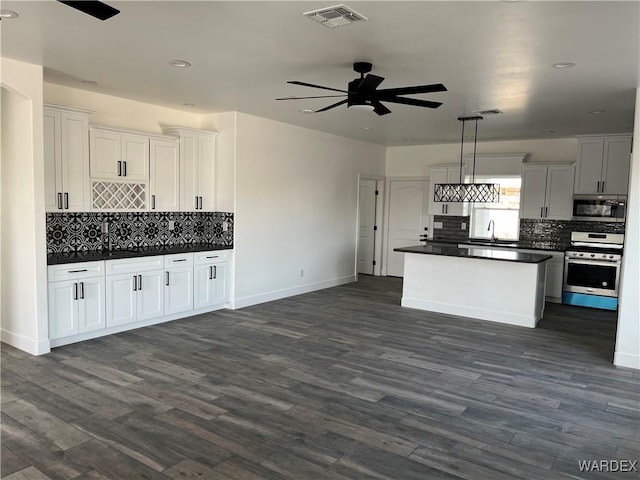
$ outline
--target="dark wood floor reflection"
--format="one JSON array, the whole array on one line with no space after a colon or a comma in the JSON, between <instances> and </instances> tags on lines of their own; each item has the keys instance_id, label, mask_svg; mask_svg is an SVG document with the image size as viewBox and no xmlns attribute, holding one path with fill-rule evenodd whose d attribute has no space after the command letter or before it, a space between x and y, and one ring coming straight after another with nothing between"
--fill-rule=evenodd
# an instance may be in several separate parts
<instances>
[{"instance_id":1,"label":"dark wood floor reflection","mask_svg":"<svg viewBox=\"0 0 640 480\"><path fill-rule=\"evenodd\" d=\"M639 372L611 365L615 340L615 313L549 304L539 329L527 329L400 308L401 279L363 277L356 283L234 311L226 310L58 348L46 356L32 357L3 344L2 353L2 476L11 479L185 479L407 479L513 479L638 478L638 473L580 473L579 460L638 460L640 440Z\"/></svg>"}]
</instances>

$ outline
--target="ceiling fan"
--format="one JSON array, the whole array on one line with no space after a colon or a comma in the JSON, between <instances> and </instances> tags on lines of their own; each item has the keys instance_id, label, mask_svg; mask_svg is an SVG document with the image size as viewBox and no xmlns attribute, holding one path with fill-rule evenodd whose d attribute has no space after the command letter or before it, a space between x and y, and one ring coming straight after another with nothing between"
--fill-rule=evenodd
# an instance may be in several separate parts
<instances>
[{"instance_id":1,"label":"ceiling fan","mask_svg":"<svg viewBox=\"0 0 640 480\"><path fill-rule=\"evenodd\" d=\"M437 108L443 103L403 97L405 95L448 91L443 84L422 85L378 90L377 87L384 81L384 77L377 76L369 73L372 69L372 64L367 62L355 62L353 68L355 72L360 73L360 77L349 82L347 90L338 89L297 81L290 81L286 83L345 93L347 95L333 95L302 97L290 97L276 98L276 100L288 100L348 97L333 104L315 111L314 113L326 111L346 103L348 108L356 108L372 110L379 115L384 115L392 112L381 102L394 103L431 108Z\"/></svg>"},{"instance_id":2,"label":"ceiling fan","mask_svg":"<svg viewBox=\"0 0 640 480\"><path fill-rule=\"evenodd\" d=\"M64 0L58 0L59 2L99 19L103 21L109 19L121 12L117 9L100 1L94 0L82 0L78 1Z\"/></svg>"}]
</instances>

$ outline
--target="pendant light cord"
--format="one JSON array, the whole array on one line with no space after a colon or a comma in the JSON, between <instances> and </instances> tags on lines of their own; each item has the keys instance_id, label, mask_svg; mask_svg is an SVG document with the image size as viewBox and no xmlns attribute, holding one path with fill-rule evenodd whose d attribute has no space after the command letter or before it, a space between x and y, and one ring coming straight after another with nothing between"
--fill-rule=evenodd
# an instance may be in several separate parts
<instances>
[{"instance_id":1,"label":"pendant light cord","mask_svg":"<svg viewBox=\"0 0 640 480\"><path fill-rule=\"evenodd\" d=\"M463 175L463 148L464 138L465 120L461 118L462 124L461 147L460 160L460 179L459 183L461 184L463 183L462 179Z\"/></svg>"},{"instance_id":2,"label":"pendant light cord","mask_svg":"<svg viewBox=\"0 0 640 480\"><path fill-rule=\"evenodd\" d=\"M477 137L478 127L478 118L476 118L475 121L475 129L474 142L473 161L472 182L473 183L475 183L475 176L476 156Z\"/></svg>"}]
</instances>

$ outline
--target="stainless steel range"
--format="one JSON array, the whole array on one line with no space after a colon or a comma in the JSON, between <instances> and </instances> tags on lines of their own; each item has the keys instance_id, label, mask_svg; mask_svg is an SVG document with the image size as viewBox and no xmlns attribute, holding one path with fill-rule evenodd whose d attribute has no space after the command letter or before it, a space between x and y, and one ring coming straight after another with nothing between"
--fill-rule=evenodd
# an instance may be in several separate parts
<instances>
[{"instance_id":1,"label":"stainless steel range","mask_svg":"<svg viewBox=\"0 0 640 480\"><path fill-rule=\"evenodd\" d=\"M563 303L567 304L612 310L616 310L618 305L618 287L624 239L624 234L616 234L585 232L571 232L571 247L565 252L565 261L563 295Z\"/></svg>"}]
</instances>

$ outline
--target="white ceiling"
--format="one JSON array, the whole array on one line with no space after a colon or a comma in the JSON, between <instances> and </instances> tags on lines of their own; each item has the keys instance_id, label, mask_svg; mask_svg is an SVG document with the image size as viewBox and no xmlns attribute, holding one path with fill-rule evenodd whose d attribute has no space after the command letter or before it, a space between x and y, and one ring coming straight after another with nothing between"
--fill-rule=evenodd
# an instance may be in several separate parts
<instances>
[{"instance_id":1,"label":"white ceiling","mask_svg":"<svg viewBox=\"0 0 640 480\"><path fill-rule=\"evenodd\" d=\"M479 140L568 136L578 134L631 132L636 88L639 84L640 44L640 2L499 1L443 2L420 1L343 1L370 20L329 30L303 16L303 12L337 4L340 0L314 1L226 1L106 1L122 12L104 23L55 1L43 1L2 1L2 8L17 11L19 19L1 21L1 55L45 66L45 81L200 113L236 110L331 133L387 145L403 145L459 141L460 123L456 119L475 110L498 107L504 114L485 118L479 125ZM275 101L275 97L331 94L325 91L287 84L286 80L296 80L343 89L356 75L352 70L353 61L372 61L374 74L387 78L380 88L436 83L444 83L449 91L414 97L445 102L438 110L387 103L393 113L380 117L371 112L348 110L345 105L323 113L303 114L302 109L316 109L334 103L334 99ZM193 66L187 70L168 66L170 59L188 60ZM555 62L575 62L575 68L561 70L550 67ZM81 80L94 80L98 85L85 85ZM594 110L605 110L600 114L588 114Z\"/></svg>"}]
</instances>

